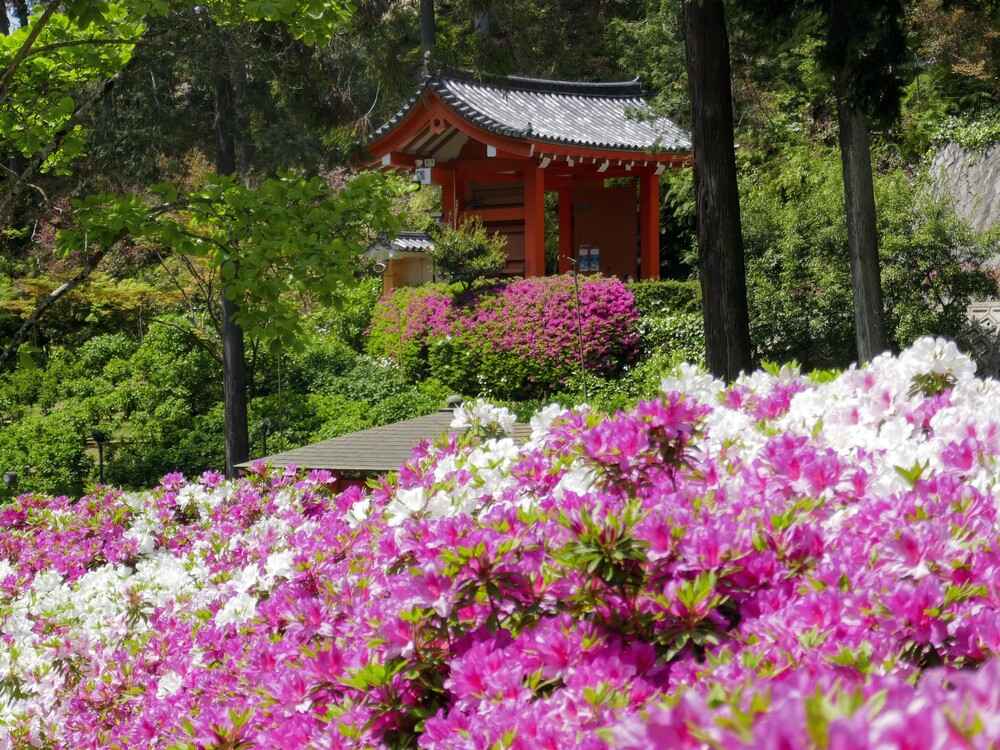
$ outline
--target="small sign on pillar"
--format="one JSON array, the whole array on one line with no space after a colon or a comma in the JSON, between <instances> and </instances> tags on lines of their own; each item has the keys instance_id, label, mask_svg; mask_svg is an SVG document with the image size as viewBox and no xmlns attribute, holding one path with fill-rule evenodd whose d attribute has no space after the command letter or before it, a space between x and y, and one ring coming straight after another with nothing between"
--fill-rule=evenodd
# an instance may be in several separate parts
<instances>
[{"instance_id":1,"label":"small sign on pillar","mask_svg":"<svg viewBox=\"0 0 1000 750\"><path fill-rule=\"evenodd\" d=\"M414 170L414 181L422 185L428 185L432 184L432 177L431 175L432 171L431 167L419 167Z\"/></svg>"}]
</instances>

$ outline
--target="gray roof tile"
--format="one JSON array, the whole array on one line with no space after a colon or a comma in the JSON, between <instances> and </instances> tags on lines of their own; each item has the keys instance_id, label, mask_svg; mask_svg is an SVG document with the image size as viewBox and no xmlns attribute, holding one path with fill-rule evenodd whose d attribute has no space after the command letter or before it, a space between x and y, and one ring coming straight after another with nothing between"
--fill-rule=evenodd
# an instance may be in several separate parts
<instances>
[{"instance_id":1,"label":"gray roof tile","mask_svg":"<svg viewBox=\"0 0 1000 750\"><path fill-rule=\"evenodd\" d=\"M687 152L692 148L689 134L669 119L652 115L638 81L599 83L556 81L518 77L475 77L468 73L451 72L425 77L415 95L385 124L373 134L372 141L386 135L400 123L426 90L431 90L464 118L496 134L517 138L528 138L551 143L613 150Z\"/></svg>"},{"instance_id":2,"label":"gray roof tile","mask_svg":"<svg viewBox=\"0 0 1000 750\"><path fill-rule=\"evenodd\" d=\"M454 411L447 409L419 417L352 433L262 458L264 462L276 466L294 465L305 469L321 469L368 474L378 474L399 469L409 458L419 443L425 440L432 440L453 431L450 427ZM516 423L513 437L521 444L530 437L530 428L524 424ZM245 469L251 462L238 465Z\"/></svg>"},{"instance_id":3,"label":"gray roof tile","mask_svg":"<svg viewBox=\"0 0 1000 750\"><path fill-rule=\"evenodd\" d=\"M394 239L392 243L393 247L403 251L422 252L432 249L434 245L432 240L427 232L413 231L401 231Z\"/></svg>"},{"instance_id":4,"label":"gray roof tile","mask_svg":"<svg viewBox=\"0 0 1000 750\"><path fill-rule=\"evenodd\" d=\"M426 232L416 231L402 231L390 242L380 240L374 243L366 250L365 255L376 260L382 260L399 255L420 254L432 250L434 246L433 241Z\"/></svg>"}]
</instances>

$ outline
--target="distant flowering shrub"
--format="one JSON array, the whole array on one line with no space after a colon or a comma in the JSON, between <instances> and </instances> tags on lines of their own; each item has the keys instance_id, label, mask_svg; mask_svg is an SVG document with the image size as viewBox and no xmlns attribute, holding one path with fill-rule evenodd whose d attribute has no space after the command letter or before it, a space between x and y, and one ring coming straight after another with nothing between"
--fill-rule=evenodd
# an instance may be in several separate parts
<instances>
[{"instance_id":1,"label":"distant flowering shrub","mask_svg":"<svg viewBox=\"0 0 1000 750\"><path fill-rule=\"evenodd\" d=\"M817 384L789 369L746 376L730 387L690 367L665 383L662 397L611 417L549 405L533 417L527 445L503 436L513 425L509 413L477 402L455 415L465 433L419 449L398 475L371 492L332 493L329 473L257 472L235 483L210 473L193 482L173 474L148 493L104 491L77 501L25 495L0 511L0 748L114 749L389 748L498 749L795 748L994 748L1000 743L1000 570L1000 382L975 379L972 363L947 342L923 338L906 351Z\"/></svg>"},{"instance_id":2,"label":"distant flowering shrub","mask_svg":"<svg viewBox=\"0 0 1000 750\"><path fill-rule=\"evenodd\" d=\"M542 395L565 383L580 367L597 374L614 374L635 358L639 346L638 315L631 291L617 279L586 277L579 280L579 302L571 275L521 280L456 298L446 289L401 289L377 307L370 341L375 354L391 356L415 373L430 374L464 393L510 398Z\"/></svg>"}]
</instances>

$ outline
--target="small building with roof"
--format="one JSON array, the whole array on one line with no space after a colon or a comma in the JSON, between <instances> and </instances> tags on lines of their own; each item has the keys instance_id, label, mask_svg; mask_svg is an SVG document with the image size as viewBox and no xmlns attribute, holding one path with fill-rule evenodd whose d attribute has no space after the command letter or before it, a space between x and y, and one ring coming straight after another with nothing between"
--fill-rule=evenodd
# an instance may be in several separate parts
<instances>
[{"instance_id":1,"label":"small building with roof","mask_svg":"<svg viewBox=\"0 0 1000 750\"><path fill-rule=\"evenodd\" d=\"M668 119L652 115L639 81L598 83L487 76L451 71L425 76L414 95L387 123L374 132L367 145L370 166L412 172L421 183L440 185L442 221L456 227L467 217L479 217L489 230L503 234L508 244L507 274L538 276L545 275L545 194L558 193L559 271L580 270L630 278L659 279L661 257L659 174L690 162L690 135ZM387 261L386 289L408 276L392 270L395 260Z\"/></svg>"},{"instance_id":2,"label":"small building with roof","mask_svg":"<svg viewBox=\"0 0 1000 750\"><path fill-rule=\"evenodd\" d=\"M351 433L239 464L237 468L248 469L256 460L275 467L294 466L303 469L327 469L339 479L348 483L398 470L411 456L414 449L423 441L434 441L443 436L462 431L451 426L455 409L450 406L426 415ZM520 444L526 442L530 436L530 425L515 422L511 437Z\"/></svg>"},{"instance_id":3,"label":"small building with roof","mask_svg":"<svg viewBox=\"0 0 1000 750\"><path fill-rule=\"evenodd\" d=\"M364 254L370 261L381 264L384 268L383 277L384 288L391 289L406 286L416 286L438 280L430 253L434 245L431 237L427 232L417 231L403 231L391 240L378 240Z\"/></svg>"}]
</instances>

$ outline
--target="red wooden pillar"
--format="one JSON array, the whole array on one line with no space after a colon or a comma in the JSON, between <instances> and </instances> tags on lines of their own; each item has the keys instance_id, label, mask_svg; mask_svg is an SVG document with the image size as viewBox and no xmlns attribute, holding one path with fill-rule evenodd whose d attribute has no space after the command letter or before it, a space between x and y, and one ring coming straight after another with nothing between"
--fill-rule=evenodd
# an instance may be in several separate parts
<instances>
[{"instance_id":1,"label":"red wooden pillar","mask_svg":"<svg viewBox=\"0 0 1000 750\"><path fill-rule=\"evenodd\" d=\"M544 171L532 162L524 169L524 247L525 259L524 273L526 277L545 276L544 211Z\"/></svg>"},{"instance_id":2,"label":"red wooden pillar","mask_svg":"<svg viewBox=\"0 0 1000 750\"><path fill-rule=\"evenodd\" d=\"M640 279L658 279L660 270L660 246L659 214L660 208L659 185L659 176L652 172L648 172L639 176L640 189L639 191L641 260Z\"/></svg>"},{"instance_id":3,"label":"red wooden pillar","mask_svg":"<svg viewBox=\"0 0 1000 750\"><path fill-rule=\"evenodd\" d=\"M559 199L559 273L566 273L572 271L574 255L572 188L563 188L558 191Z\"/></svg>"},{"instance_id":4,"label":"red wooden pillar","mask_svg":"<svg viewBox=\"0 0 1000 750\"><path fill-rule=\"evenodd\" d=\"M465 193L466 191L466 180L464 176L454 172L454 185L455 207L454 224L457 228L463 213L466 209Z\"/></svg>"},{"instance_id":5,"label":"red wooden pillar","mask_svg":"<svg viewBox=\"0 0 1000 750\"><path fill-rule=\"evenodd\" d=\"M456 226L457 218L456 185L456 176L454 170L440 167L435 167L432 172L433 181L441 186L441 208L443 225Z\"/></svg>"}]
</instances>

